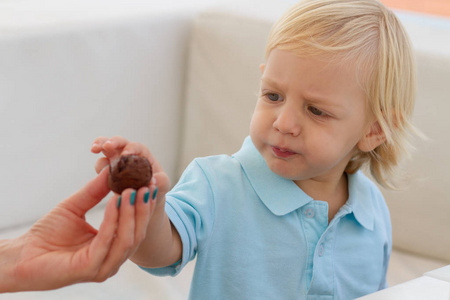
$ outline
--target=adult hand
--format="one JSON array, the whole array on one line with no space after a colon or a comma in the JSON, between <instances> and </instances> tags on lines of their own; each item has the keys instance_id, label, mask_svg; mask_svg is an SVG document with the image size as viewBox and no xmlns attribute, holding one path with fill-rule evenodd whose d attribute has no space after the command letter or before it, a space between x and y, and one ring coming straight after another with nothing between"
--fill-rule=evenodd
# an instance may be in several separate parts
<instances>
[{"instance_id":1,"label":"adult hand","mask_svg":"<svg viewBox=\"0 0 450 300\"><path fill-rule=\"evenodd\" d=\"M34 224L30 230L22 236L12 240L0 241L0 292L9 292L31 290L44 290L53 289L79 282L86 282L90 281L101 282L115 274L130 255L132 255L145 236L146 226L150 217L150 213L154 206L154 201L149 201L149 189L145 187L136 191L129 189L122 192L120 210L117 206L118 195L114 195L107 204L103 221L98 231L85 221L85 214L109 193L107 185L108 168L105 168L99 175L76 193L58 205L46 215Z\"/></svg>"}]
</instances>

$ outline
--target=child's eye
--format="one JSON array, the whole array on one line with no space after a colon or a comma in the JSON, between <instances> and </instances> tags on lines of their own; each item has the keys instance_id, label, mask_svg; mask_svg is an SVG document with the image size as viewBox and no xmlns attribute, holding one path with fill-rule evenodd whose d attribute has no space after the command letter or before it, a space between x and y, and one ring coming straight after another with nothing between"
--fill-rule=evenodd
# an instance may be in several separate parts
<instances>
[{"instance_id":1,"label":"child's eye","mask_svg":"<svg viewBox=\"0 0 450 300\"><path fill-rule=\"evenodd\" d=\"M324 117L329 116L327 114L316 108L312 106L309 106L308 109L313 115L321 117Z\"/></svg>"},{"instance_id":2,"label":"child's eye","mask_svg":"<svg viewBox=\"0 0 450 300\"><path fill-rule=\"evenodd\" d=\"M265 96L268 100L275 102L283 100L282 99L282 98L279 94L271 93L266 93Z\"/></svg>"}]
</instances>

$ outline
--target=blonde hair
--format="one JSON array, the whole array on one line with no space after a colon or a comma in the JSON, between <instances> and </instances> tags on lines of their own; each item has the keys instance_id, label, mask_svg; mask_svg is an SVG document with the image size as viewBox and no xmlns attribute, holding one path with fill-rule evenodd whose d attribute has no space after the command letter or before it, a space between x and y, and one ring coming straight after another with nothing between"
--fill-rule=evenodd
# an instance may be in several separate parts
<instances>
[{"instance_id":1,"label":"blonde hair","mask_svg":"<svg viewBox=\"0 0 450 300\"><path fill-rule=\"evenodd\" d=\"M362 76L359 78L361 86L365 92L370 116L378 122L386 137L386 141L369 153L360 151L349 161L345 172L353 173L367 164L373 177L384 187L395 188L393 176L402 156L409 154L411 147L410 138L415 134L419 134L410 121L412 116L415 101L416 79L413 51L407 33L393 12L376 0L305 0L294 5L273 27L268 40L266 51L266 59L273 48L290 51L300 56L319 56L355 63Z\"/></svg>"}]
</instances>

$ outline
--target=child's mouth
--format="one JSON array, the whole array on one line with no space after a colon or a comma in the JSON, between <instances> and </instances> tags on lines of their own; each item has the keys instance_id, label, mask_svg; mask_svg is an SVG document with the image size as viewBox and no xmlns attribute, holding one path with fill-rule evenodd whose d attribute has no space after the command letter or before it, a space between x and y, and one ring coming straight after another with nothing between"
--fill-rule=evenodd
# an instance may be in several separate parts
<instances>
[{"instance_id":1,"label":"child's mouth","mask_svg":"<svg viewBox=\"0 0 450 300\"><path fill-rule=\"evenodd\" d=\"M295 152L290 151L286 149L276 148L278 147L273 146L271 147L273 152L277 157L286 158L296 154Z\"/></svg>"}]
</instances>

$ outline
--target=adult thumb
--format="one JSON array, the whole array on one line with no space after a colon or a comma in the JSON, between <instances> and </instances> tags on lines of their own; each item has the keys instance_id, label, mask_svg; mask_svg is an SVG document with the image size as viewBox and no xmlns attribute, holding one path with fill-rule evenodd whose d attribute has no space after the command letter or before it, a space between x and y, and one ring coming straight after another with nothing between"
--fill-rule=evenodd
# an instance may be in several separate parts
<instances>
[{"instance_id":1,"label":"adult thumb","mask_svg":"<svg viewBox=\"0 0 450 300\"><path fill-rule=\"evenodd\" d=\"M88 211L100 202L110 191L107 180L108 180L109 168L104 168L96 177L88 182L85 186L80 189L74 194L63 201L61 204L69 209L79 216L82 216Z\"/></svg>"}]
</instances>

